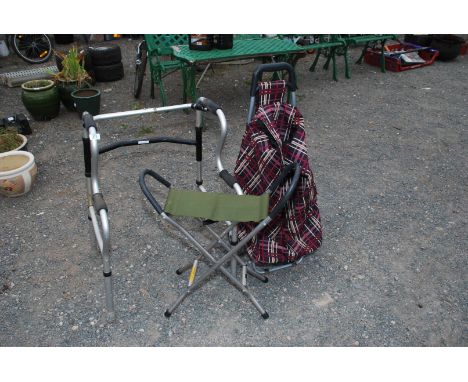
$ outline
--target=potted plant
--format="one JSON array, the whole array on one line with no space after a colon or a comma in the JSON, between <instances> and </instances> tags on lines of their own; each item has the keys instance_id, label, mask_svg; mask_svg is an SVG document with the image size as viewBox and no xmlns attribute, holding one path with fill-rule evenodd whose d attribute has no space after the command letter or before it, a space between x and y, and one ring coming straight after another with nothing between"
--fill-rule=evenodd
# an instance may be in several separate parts
<instances>
[{"instance_id":1,"label":"potted plant","mask_svg":"<svg viewBox=\"0 0 468 382\"><path fill-rule=\"evenodd\" d=\"M24 106L35 120L49 120L55 117L59 114L60 106L60 101L57 88L52 80L43 79L45 80L36 80L28 81L22 84L22 94L21 96Z\"/></svg>"},{"instance_id":2,"label":"potted plant","mask_svg":"<svg viewBox=\"0 0 468 382\"><path fill-rule=\"evenodd\" d=\"M76 46L73 46L67 54L56 52L62 60L62 69L54 75L56 82L60 98L64 106L71 111L75 111L74 101L71 96L72 92L79 89L85 88L90 86L89 81L91 81L91 77L84 68L84 52L79 53Z\"/></svg>"},{"instance_id":3,"label":"potted plant","mask_svg":"<svg viewBox=\"0 0 468 382\"><path fill-rule=\"evenodd\" d=\"M0 128L0 153L6 153L12 151L16 151L20 150L27 151L27 139L24 135L17 133L14 129L10 128Z\"/></svg>"}]
</instances>

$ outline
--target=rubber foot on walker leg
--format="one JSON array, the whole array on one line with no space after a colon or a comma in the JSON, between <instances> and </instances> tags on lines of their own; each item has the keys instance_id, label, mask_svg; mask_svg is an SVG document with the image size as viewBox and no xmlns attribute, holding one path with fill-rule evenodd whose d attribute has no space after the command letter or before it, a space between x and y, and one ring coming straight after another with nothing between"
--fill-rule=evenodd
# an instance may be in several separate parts
<instances>
[{"instance_id":1,"label":"rubber foot on walker leg","mask_svg":"<svg viewBox=\"0 0 468 382\"><path fill-rule=\"evenodd\" d=\"M266 276L262 281L263 283L267 283L269 280Z\"/></svg>"},{"instance_id":2,"label":"rubber foot on walker leg","mask_svg":"<svg viewBox=\"0 0 468 382\"><path fill-rule=\"evenodd\" d=\"M110 323L115 321L116 317L115 312L113 311L109 312L107 314L106 321Z\"/></svg>"},{"instance_id":3,"label":"rubber foot on walker leg","mask_svg":"<svg viewBox=\"0 0 468 382\"><path fill-rule=\"evenodd\" d=\"M177 275L179 275L183 274L183 271L179 269L177 269L176 272Z\"/></svg>"},{"instance_id":4,"label":"rubber foot on walker leg","mask_svg":"<svg viewBox=\"0 0 468 382\"><path fill-rule=\"evenodd\" d=\"M269 318L269 314L266 312L261 315L263 319L268 319Z\"/></svg>"},{"instance_id":5,"label":"rubber foot on walker leg","mask_svg":"<svg viewBox=\"0 0 468 382\"><path fill-rule=\"evenodd\" d=\"M171 315L172 314L168 311L170 310L166 310L164 314L165 317L169 318Z\"/></svg>"}]
</instances>

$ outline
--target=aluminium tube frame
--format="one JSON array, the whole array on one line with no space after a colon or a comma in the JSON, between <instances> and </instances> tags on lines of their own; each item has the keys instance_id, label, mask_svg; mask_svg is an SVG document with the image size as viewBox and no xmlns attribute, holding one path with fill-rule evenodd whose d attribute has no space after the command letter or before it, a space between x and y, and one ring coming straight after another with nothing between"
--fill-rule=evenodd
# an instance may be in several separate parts
<instances>
[{"instance_id":1,"label":"aluminium tube frame","mask_svg":"<svg viewBox=\"0 0 468 382\"><path fill-rule=\"evenodd\" d=\"M218 117L221 131L221 135L216 153L216 162L219 174L224 168L221 159L221 153L227 134L227 123L223 112L215 103L208 99L200 97L197 102L177 105L111 113L97 115L93 117L87 112L83 112L83 141L88 211L99 250L102 256L105 293L107 320L111 321L115 320L115 313L110 255L110 228L107 207L99 186L98 165L100 152L98 143L100 136L96 122L99 121L173 111L192 109L196 110L196 127L198 143L191 141L181 142L176 139L171 143L177 143L197 145L197 170L196 183L203 192L201 145L201 134L203 122L203 112L210 111ZM158 143L158 141L136 140L130 144ZM243 194L239 185L235 183L233 187L237 192ZM107 151L122 146L117 145L113 148L108 147Z\"/></svg>"}]
</instances>

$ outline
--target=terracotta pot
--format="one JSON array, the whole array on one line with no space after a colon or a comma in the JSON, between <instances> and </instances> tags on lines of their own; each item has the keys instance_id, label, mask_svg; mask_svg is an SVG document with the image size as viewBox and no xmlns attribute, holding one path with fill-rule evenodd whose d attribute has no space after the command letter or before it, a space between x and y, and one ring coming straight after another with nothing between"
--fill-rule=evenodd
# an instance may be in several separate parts
<instances>
[{"instance_id":1,"label":"terracotta pot","mask_svg":"<svg viewBox=\"0 0 468 382\"><path fill-rule=\"evenodd\" d=\"M53 81L49 80L35 80L31 81L28 81L22 84L22 102L28 111L35 120L49 120L55 117L59 114L60 106L60 102L58 92Z\"/></svg>"},{"instance_id":2,"label":"terracotta pot","mask_svg":"<svg viewBox=\"0 0 468 382\"><path fill-rule=\"evenodd\" d=\"M31 189L35 180L37 172L37 167L35 163L34 157L31 153L23 151L11 151L6 153L0 154L0 195L11 197L17 197L28 193Z\"/></svg>"}]
</instances>

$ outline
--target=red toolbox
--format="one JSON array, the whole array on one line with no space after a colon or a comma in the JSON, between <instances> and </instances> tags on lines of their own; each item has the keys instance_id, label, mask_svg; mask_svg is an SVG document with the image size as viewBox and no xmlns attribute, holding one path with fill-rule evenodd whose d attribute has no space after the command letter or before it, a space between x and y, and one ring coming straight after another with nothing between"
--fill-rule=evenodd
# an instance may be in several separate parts
<instances>
[{"instance_id":1,"label":"red toolbox","mask_svg":"<svg viewBox=\"0 0 468 382\"><path fill-rule=\"evenodd\" d=\"M407 43L385 45L385 68L390 71L399 72L430 65L434 62L439 53L437 50L430 48L422 47L418 45ZM375 66L381 66L381 49L369 48L364 55L364 61L369 64ZM420 61L418 62L410 62L412 61Z\"/></svg>"}]
</instances>

